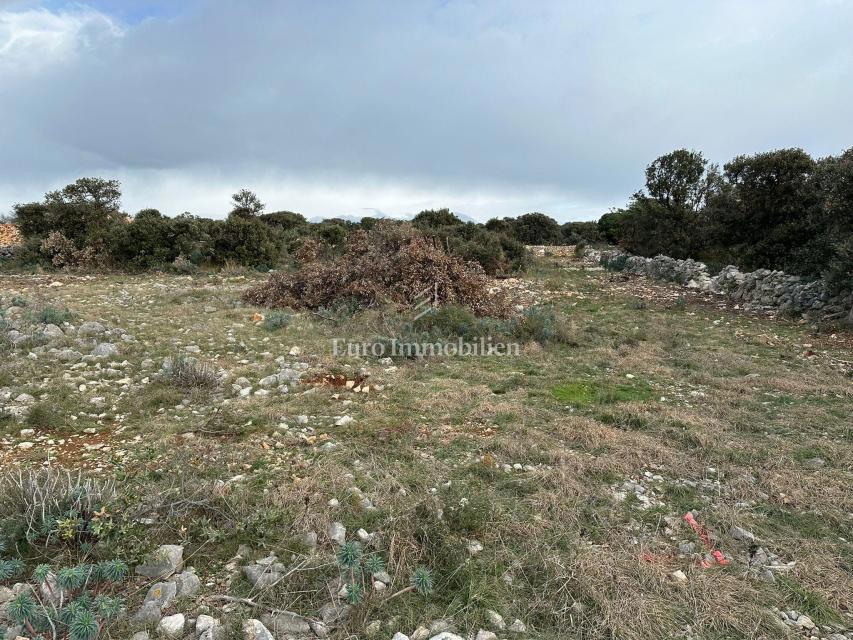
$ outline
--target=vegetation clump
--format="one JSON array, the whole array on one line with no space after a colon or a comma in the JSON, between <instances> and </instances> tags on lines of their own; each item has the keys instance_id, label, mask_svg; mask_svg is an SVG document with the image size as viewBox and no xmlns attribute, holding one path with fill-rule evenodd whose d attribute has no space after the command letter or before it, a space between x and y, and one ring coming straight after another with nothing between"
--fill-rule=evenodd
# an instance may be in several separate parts
<instances>
[{"instance_id":1,"label":"vegetation clump","mask_svg":"<svg viewBox=\"0 0 853 640\"><path fill-rule=\"evenodd\" d=\"M266 282L250 289L244 295L244 301L251 304L276 308L286 307L314 309L329 308L343 300L354 300L363 308L388 303L406 306L425 304L438 306L450 303L463 305L477 315L506 315L508 311L504 298L489 294L489 280L481 266L448 254L439 246L406 225L397 225L380 222L369 232L360 231L350 234L343 254L330 260L309 262L293 272L272 274Z\"/></svg>"}]
</instances>

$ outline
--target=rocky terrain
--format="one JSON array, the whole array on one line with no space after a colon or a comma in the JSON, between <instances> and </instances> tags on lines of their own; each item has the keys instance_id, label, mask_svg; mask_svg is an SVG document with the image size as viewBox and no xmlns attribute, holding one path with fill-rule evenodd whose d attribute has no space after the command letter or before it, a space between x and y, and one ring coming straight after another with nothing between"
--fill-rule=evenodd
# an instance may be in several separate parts
<instances>
[{"instance_id":1,"label":"rocky terrain","mask_svg":"<svg viewBox=\"0 0 853 640\"><path fill-rule=\"evenodd\" d=\"M560 340L526 339L518 358L361 358L332 356L332 339L370 340L394 330L405 311L385 309L328 313L273 313L240 303L241 294L262 275L229 272L194 275L0 275L0 462L14 487L16 474L56 474L67 469L99 483L97 508L72 514L83 525L66 537L61 527L11 540L4 554L18 554L25 569L0 583L0 630L7 638L34 637L7 605L23 594L59 590L55 582L28 578L40 562L56 567L119 558L131 568L111 589L123 604L98 638L382 638L418 640L557 638L853 638L853 515L851 423L853 351L847 333L802 322L757 317L695 301L672 285L618 279L567 252L540 258L527 276L494 283L512 296L518 310L546 303L558 310L571 332ZM0 496L0 522L10 530L21 502L37 500L31 493L16 502Z\"/></svg>"}]
</instances>

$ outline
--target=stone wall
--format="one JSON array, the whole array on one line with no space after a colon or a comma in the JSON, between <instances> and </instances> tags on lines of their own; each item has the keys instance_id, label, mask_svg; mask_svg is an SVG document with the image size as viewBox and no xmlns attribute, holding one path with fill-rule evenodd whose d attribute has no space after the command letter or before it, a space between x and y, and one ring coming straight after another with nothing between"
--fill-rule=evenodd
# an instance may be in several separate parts
<instances>
[{"instance_id":1,"label":"stone wall","mask_svg":"<svg viewBox=\"0 0 853 640\"><path fill-rule=\"evenodd\" d=\"M778 311L812 315L830 319L845 319L853 323L853 290L831 293L820 279L815 281L773 270L761 269L750 272L742 272L735 266L729 265L715 275L711 275L706 264L690 259L682 260L660 255L652 258L631 255L615 249L602 251L587 249L585 257L606 267L648 277L657 280L679 283L689 288L726 297L747 310Z\"/></svg>"}]
</instances>

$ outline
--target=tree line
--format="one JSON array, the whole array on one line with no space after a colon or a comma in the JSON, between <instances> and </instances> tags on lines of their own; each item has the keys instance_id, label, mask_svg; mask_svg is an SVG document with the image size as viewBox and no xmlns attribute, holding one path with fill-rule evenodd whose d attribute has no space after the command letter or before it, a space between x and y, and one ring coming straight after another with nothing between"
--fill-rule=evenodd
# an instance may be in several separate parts
<instances>
[{"instance_id":1,"label":"tree line","mask_svg":"<svg viewBox=\"0 0 853 640\"><path fill-rule=\"evenodd\" d=\"M355 230L370 230L378 220L368 216L357 222L341 219L330 219L314 224L298 213L287 211L265 212L266 206L254 192L244 189L232 195L229 213L225 219L213 219L185 213L169 217L154 209L144 209L131 216L121 210L121 187L118 181L99 178L82 178L62 189L47 193L42 201L14 205L11 218L24 236L24 244L16 249L14 259L18 266L36 266L62 268L108 268L136 271L155 269L191 271L201 267L233 265L259 269L282 267L302 256L342 253L347 237ZM465 222L446 209L421 211L412 221L414 227L450 253L481 264L487 274L498 275L514 272L526 265L525 241L539 241L534 228L545 219L558 230L557 236L548 236L547 241L562 242L558 223L539 213L518 218L518 234L514 227L497 229L479 223Z\"/></svg>"},{"instance_id":2,"label":"tree line","mask_svg":"<svg viewBox=\"0 0 853 640\"><path fill-rule=\"evenodd\" d=\"M489 275L507 274L523 269L528 258L523 245L611 244L643 256L665 255L702 260L714 270L732 263L746 270L769 268L805 276L822 277L839 289L853 287L853 148L837 156L814 159L801 149L785 149L736 157L721 168L709 162L700 152L680 149L655 159L645 170L645 188L635 193L625 207L612 210L596 221L560 223L541 212L490 220L484 224L463 221L447 209L421 211L411 222L421 232L453 254L480 263ZM11 216L26 239L15 255L18 264L63 267L103 267L130 270L167 269L185 270L230 264L262 269L283 266L301 252L316 254L341 252L351 231L370 230L377 220L368 216L357 222L337 218L311 224L302 214L288 211L269 212L256 194L246 188L233 195L226 219L212 219L185 213L170 218L151 208L130 216L122 212L120 182L98 178L82 178L60 190L47 193L42 201L15 205Z\"/></svg>"},{"instance_id":3,"label":"tree line","mask_svg":"<svg viewBox=\"0 0 853 640\"><path fill-rule=\"evenodd\" d=\"M624 208L614 210L602 216L597 225L598 238L643 256L665 255L702 260L715 269L732 263L745 270L764 268L781 270L793 274L822 278L839 288L850 288L853 283L853 148L837 156L814 159L801 149L785 149L739 156L719 167L709 162L700 152L681 149L655 159L646 169L645 189L638 191Z\"/></svg>"}]
</instances>

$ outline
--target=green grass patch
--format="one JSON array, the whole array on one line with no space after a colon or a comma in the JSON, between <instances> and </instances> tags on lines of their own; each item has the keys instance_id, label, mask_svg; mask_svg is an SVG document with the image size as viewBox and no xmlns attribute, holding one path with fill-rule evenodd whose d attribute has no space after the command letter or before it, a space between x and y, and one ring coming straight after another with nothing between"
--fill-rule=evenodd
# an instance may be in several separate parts
<instances>
[{"instance_id":1,"label":"green grass patch","mask_svg":"<svg viewBox=\"0 0 853 640\"><path fill-rule=\"evenodd\" d=\"M779 588L785 595L787 601L793 609L805 613L816 623L821 625L826 624L841 623L842 619L836 610L820 595L808 589L793 579L782 575L777 575L777 584Z\"/></svg>"},{"instance_id":2,"label":"green grass patch","mask_svg":"<svg viewBox=\"0 0 853 640\"><path fill-rule=\"evenodd\" d=\"M632 385L603 383L596 384L587 382L574 382L558 386L552 389L552 396L562 403L578 407L585 407L595 405L603 405L624 402L640 402L650 400L653 396L652 390L646 385L636 384Z\"/></svg>"}]
</instances>

